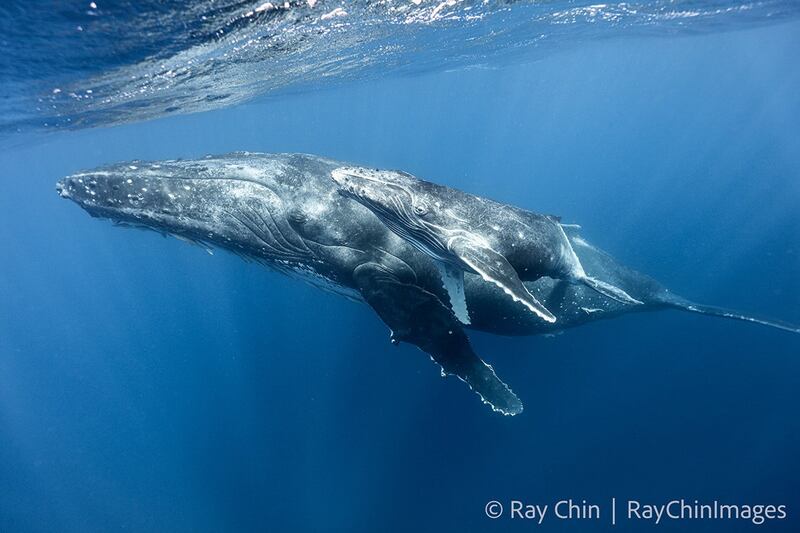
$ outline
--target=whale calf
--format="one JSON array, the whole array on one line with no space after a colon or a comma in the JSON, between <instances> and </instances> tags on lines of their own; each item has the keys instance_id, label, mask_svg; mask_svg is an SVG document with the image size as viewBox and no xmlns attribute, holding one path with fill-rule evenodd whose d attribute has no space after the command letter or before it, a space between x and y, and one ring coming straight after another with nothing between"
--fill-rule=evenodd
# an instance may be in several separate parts
<instances>
[{"instance_id":1,"label":"whale calf","mask_svg":"<svg viewBox=\"0 0 800 533\"><path fill-rule=\"evenodd\" d=\"M370 306L390 329L392 342L405 342L419 347L440 365L444 374L458 376L497 412L513 416L524 408L518 397L473 350L463 326L453 313L434 260L389 229L369 208L339 193L339 186L331 178L333 171L347 164L307 154L260 154L243 152L192 160L132 161L72 174L56 183L59 195L73 201L94 217L109 219L124 227L140 227L204 246L219 248ZM752 322L800 334L796 325L753 317L733 311L696 304L675 295L653 279L623 265L567 227L566 237L589 277L601 279L643 303L631 305L606 296L585 285L545 277L523 282L526 289L557 318L549 323L510 299L501 289L468 272L464 277L464 297L471 318L468 328L499 335L528 335L554 333L571 327L632 312L674 309Z\"/></svg>"},{"instance_id":2,"label":"whale calf","mask_svg":"<svg viewBox=\"0 0 800 533\"><path fill-rule=\"evenodd\" d=\"M432 257L439 268L455 314L465 324L470 323L463 287L463 272L475 273L504 291L513 300L521 303L545 321L556 322L556 316L525 288L523 281L534 281L545 276L584 284L608 297L627 304L642 304L621 289L603 280L587 275L558 217L538 214L419 179L405 172L351 166L334 169L331 177L340 188L340 192L367 207L393 231L418 249Z\"/></svg>"}]
</instances>

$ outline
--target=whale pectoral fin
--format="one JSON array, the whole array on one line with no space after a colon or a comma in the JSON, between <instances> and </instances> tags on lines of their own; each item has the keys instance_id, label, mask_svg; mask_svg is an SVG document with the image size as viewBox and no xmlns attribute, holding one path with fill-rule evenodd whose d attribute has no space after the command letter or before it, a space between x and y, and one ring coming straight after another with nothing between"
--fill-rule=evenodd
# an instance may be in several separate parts
<instances>
[{"instance_id":1,"label":"whale pectoral fin","mask_svg":"<svg viewBox=\"0 0 800 533\"><path fill-rule=\"evenodd\" d=\"M627 294L625 291L613 285L595 278L587 276L581 279L582 282L597 292L607 297L624 304L633 305L640 305L643 303Z\"/></svg>"},{"instance_id":2,"label":"whale pectoral fin","mask_svg":"<svg viewBox=\"0 0 800 533\"><path fill-rule=\"evenodd\" d=\"M355 268L354 278L362 296L392 331L393 339L413 344L430 355L433 360L441 366L443 373L455 375L470 386L492 409L506 415L516 415L523 411L522 403L509 387L498 378L491 367L479 358L473 351L467 336L450 310L433 294L416 285L403 282L385 268L375 263L368 263Z\"/></svg>"},{"instance_id":3,"label":"whale pectoral fin","mask_svg":"<svg viewBox=\"0 0 800 533\"><path fill-rule=\"evenodd\" d=\"M435 261L443 282L443 286L447 290L451 305L451 309L460 322L466 325L470 324L470 318L468 312L464 287L464 274L463 270L451 264Z\"/></svg>"},{"instance_id":4,"label":"whale pectoral fin","mask_svg":"<svg viewBox=\"0 0 800 533\"><path fill-rule=\"evenodd\" d=\"M521 303L545 321L552 323L556 321L556 317L528 291L513 267L502 255L487 247L478 245L465 240L461 240L450 244L450 248L464 263L481 276L484 280L492 283L499 287L514 300Z\"/></svg>"}]
</instances>

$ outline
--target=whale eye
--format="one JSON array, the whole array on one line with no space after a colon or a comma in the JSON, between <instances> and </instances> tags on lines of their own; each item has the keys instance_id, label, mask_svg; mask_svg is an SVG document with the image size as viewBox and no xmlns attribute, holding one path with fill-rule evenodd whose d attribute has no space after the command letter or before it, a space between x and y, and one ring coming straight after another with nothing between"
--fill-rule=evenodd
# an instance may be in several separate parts
<instances>
[{"instance_id":1,"label":"whale eye","mask_svg":"<svg viewBox=\"0 0 800 533\"><path fill-rule=\"evenodd\" d=\"M420 216L424 216L428 211L427 205L424 203L417 203L413 205L413 210L416 215Z\"/></svg>"}]
</instances>

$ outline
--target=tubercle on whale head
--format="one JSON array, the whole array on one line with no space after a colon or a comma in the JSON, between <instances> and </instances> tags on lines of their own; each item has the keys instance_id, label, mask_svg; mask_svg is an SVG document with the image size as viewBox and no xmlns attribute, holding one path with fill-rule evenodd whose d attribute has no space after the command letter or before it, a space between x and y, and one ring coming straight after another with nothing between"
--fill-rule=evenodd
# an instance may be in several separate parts
<instances>
[{"instance_id":1,"label":"tubercle on whale head","mask_svg":"<svg viewBox=\"0 0 800 533\"><path fill-rule=\"evenodd\" d=\"M168 214L172 212L177 214L181 208L179 184L170 182L173 176L151 172L146 174L139 172L139 166L131 164L125 167L119 166L109 167L73 174L58 181L56 185L56 192L63 198L70 199L92 215L113 218L117 215L121 218L134 218L152 213Z\"/></svg>"},{"instance_id":2,"label":"tubercle on whale head","mask_svg":"<svg viewBox=\"0 0 800 533\"><path fill-rule=\"evenodd\" d=\"M341 167L333 170L330 175L335 184L337 185L339 194L346 197L350 197L357 200L364 194L362 190L358 185L356 179L354 179L355 175L352 171L351 167Z\"/></svg>"},{"instance_id":3,"label":"tubercle on whale head","mask_svg":"<svg viewBox=\"0 0 800 533\"><path fill-rule=\"evenodd\" d=\"M70 175L56 182L56 190L60 197L73 201L93 217L107 219L122 226L148 229L164 234L169 234L195 241L210 241L219 236L219 228L211 206L204 202L204 196L214 191L224 196L221 180L208 180L196 179L180 165L171 166L168 162L146 163L136 162L103 167Z\"/></svg>"},{"instance_id":4,"label":"tubercle on whale head","mask_svg":"<svg viewBox=\"0 0 800 533\"><path fill-rule=\"evenodd\" d=\"M374 204L382 205L389 201L390 197L395 194L400 194L404 192L389 181L384 178L385 171L363 167L348 167L335 168L331 173L331 178L336 184L340 193L363 203L367 202Z\"/></svg>"}]
</instances>

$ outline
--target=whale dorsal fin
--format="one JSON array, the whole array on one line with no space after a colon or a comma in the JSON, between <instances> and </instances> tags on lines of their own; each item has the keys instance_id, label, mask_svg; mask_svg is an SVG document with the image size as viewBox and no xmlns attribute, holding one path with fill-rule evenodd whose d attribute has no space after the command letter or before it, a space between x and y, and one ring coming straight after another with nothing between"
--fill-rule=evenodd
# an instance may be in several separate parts
<instances>
[{"instance_id":1,"label":"whale dorsal fin","mask_svg":"<svg viewBox=\"0 0 800 533\"><path fill-rule=\"evenodd\" d=\"M413 283L403 282L386 266L375 263L367 263L357 267L353 274L357 286L364 299L390 328L394 340L411 343L427 353L441 368L444 375L455 375L470 386L494 410L506 415L516 415L523 411L522 403L509 387L498 378L491 366L486 363L473 351L467 336L454 316L438 297Z\"/></svg>"},{"instance_id":2,"label":"whale dorsal fin","mask_svg":"<svg viewBox=\"0 0 800 533\"><path fill-rule=\"evenodd\" d=\"M514 300L521 303L545 321L552 323L556 321L556 317L528 291L511 264L500 254L489 247L468 239L453 239L449 244L450 250L469 268L481 276L484 280L492 283L501 289Z\"/></svg>"}]
</instances>

